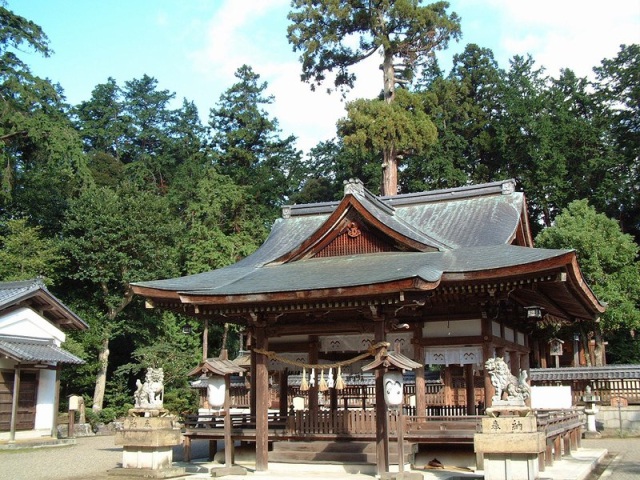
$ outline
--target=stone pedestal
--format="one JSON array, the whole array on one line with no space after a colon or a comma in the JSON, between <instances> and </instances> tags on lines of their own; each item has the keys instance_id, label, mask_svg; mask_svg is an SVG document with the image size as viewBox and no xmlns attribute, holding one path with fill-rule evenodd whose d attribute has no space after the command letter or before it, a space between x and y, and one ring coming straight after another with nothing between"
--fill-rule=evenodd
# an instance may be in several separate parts
<instances>
[{"instance_id":1,"label":"stone pedestal","mask_svg":"<svg viewBox=\"0 0 640 480\"><path fill-rule=\"evenodd\" d=\"M116 432L115 445L123 445L123 455L122 468L112 470L108 473L115 475L138 476L152 478L167 478L184 475L184 469L172 467L173 451L172 447L181 443L181 432L174 416L166 415L166 411L159 412L153 411L158 415L164 414L164 416L144 416L151 413L143 409L134 409L125 420L122 428Z\"/></svg>"},{"instance_id":2,"label":"stone pedestal","mask_svg":"<svg viewBox=\"0 0 640 480\"><path fill-rule=\"evenodd\" d=\"M537 431L537 425L535 416L502 416L482 418L483 432L474 435L474 447L476 454L482 454L484 458L484 480L534 480L538 478L539 472L538 455L546 450L545 433Z\"/></svg>"}]
</instances>

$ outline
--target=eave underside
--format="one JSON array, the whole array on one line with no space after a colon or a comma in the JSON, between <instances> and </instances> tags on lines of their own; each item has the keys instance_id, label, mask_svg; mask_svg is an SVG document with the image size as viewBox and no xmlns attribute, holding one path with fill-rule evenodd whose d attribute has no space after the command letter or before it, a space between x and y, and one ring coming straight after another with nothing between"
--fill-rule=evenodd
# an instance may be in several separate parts
<instances>
[{"instance_id":1,"label":"eave underside","mask_svg":"<svg viewBox=\"0 0 640 480\"><path fill-rule=\"evenodd\" d=\"M282 332L359 332L372 331L374 318L382 317L413 325L430 321L468 319L497 315L510 310L506 318L511 323L527 323L523 318L523 308L530 306L541 307L545 313L556 321L592 320L598 314L586 299L581 299L579 292L562 270L557 268L542 272L514 277L465 280L447 280L446 276L438 283L408 281L361 289L334 289L330 291L282 292L251 298L237 296L229 297L176 295L171 297L150 297L154 307L172 310L198 318L206 318L213 322L249 325L260 319L276 324ZM519 313L511 310L520 308Z\"/></svg>"}]
</instances>

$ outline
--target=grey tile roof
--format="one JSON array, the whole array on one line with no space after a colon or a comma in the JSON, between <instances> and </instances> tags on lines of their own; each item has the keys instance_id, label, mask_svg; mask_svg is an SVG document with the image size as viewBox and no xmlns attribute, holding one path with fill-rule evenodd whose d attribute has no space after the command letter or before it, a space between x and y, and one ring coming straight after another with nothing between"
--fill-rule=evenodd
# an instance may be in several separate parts
<instances>
[{"instance_id":1,"label":"grey tile roof","mask_svg":"<svg viewBox=\"0 0 640 480\"><path fill-rule=\"evenodd\" d=\"M44 315L48 320L57 323L62 320L63 327L81 330L87 329L88 325L49 291L40 278L30 280L9 282L0 282L0 315L3 309L22 304L29 306L31 302L40 305L45 305L53 308L44 308Z\"/></svg>"},{"instance_id":2,"label":"grey tile roof","mask_svg":"<svg viewBox=\"0 0 640 480\"><path fill-rule=\"evenodd\" d=\"M575 367L553 368L532 368L529 375L532 382L545 381L578 380L625 379L640 379L640 365L607 365L596 367Z\"/></svg>"},{"instance_id":3,"label":"grey tile roof","mask_svg":"<svg viewBox=\"0 0 640 480\"><path fill-rule=\"evenodd\" d=\"M10 336L0 335L0 353L21 362L37 362L54 363L83 364L83 360L59 347L52 342L47 340L25 337Z\"/></svg>"},{"instance_id":4,"label":"grey tile roof","mask_svg":"<svg viewBox=\"0 0 640 480\"><path fill-rule=\"evenodd\" d=\"M146 287L173 290L198 295L229 295L266 293L360 286L414 278L430 282L439 282L444 274L488 270L528 264L561 256L569 251L537 249L507 245L465 248L442 252L390 252L362 255L316 258L276 265L268 265L258 268L232 266L197 275L167 280L144 282Z\"/></svg>"},{"instance_id":5,"label":"grey tile roof","mask_svg":"<svg viewBox=\"0 0 640 480\"><path fill-rule=\"evenodd\" d=\"M381 222L407 237L424 244L435 246L440 252L399 252L295 261L282 266L268 264L294 250L321 228L340 203L330 202L286 207L284 216L276 221L268 238L256 252L231 266L205 273L178 278L134 283L135 286L187 292L231 294L284 291L363 285L412 278L433 282L439 281L443 273L449 271L478 270L524 264L562 254L566 251L549 251L511 246L524 206L524 195L513 192L513 180L489 184L390 197L377 197L358 185L345 190L353 194L367 211Z\"/></svg>"}]
</instances>

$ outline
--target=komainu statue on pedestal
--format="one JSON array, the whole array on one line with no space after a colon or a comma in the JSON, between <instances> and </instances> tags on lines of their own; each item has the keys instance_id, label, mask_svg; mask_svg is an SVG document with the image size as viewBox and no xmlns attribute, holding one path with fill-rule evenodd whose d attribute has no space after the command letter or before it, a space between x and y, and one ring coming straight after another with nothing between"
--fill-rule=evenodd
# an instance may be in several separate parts
<instances>
[{"instance_id":1,"label":"komainu statue on pedestal","mask_svg":"<svg viewBox=\"0 0 640 480\"><path fill-rule=\"evenodd\" d=\"M492 358L486 361L485 367L490 376L492 385L495 389L495 394L492 399L494 404L503 403L503 394L507 395L506 403L510 404L524 404L524 402L530 395L530 388L526 381L527 377L526 370L520 370L520 379L512 374L508 366L502 357Z\"/></svg>"},{"instance_id":2,"label":"komainu statue on pedestal","mask_svg":"<svg viewBox=\"0 0 640 480\"><path fill-rule=\"evenodd\" d=\"M148 368L145 377L145 382L143 383L138 379L136 383L137 389L134 394L135 408L146 408L161 409L163 406L164 384L164 376L162 368Z\"/></svg>"}]
</instances>

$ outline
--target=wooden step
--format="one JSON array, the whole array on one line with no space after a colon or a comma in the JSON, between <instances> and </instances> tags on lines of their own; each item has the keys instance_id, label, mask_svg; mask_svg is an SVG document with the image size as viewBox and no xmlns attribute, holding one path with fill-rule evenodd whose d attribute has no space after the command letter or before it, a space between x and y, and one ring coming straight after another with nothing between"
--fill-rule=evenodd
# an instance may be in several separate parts
<instances>
[{"instance_id":1,"label":"wooden step","mask_svg":"<svg viewBox=\"0 0 640 480\"><path fill-rule=\"evenodd\" d=\"M269 453L269 461L287 463L317 463L376 464L376 447L374 442L353 442L341 441L337 442L323 441L285 441L273 443L273 449ZM405 443L405 463L412 463L414 454L417 450L417 445ZM397 464L397 443L391 441L389 448L390 463Z\"/></svg>"}]
</instances>

